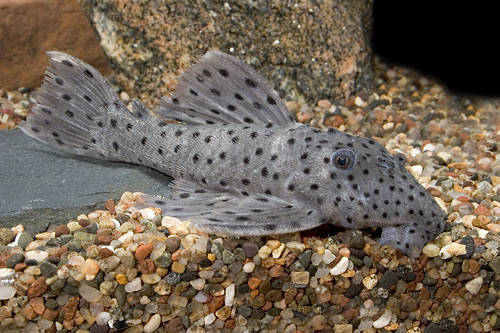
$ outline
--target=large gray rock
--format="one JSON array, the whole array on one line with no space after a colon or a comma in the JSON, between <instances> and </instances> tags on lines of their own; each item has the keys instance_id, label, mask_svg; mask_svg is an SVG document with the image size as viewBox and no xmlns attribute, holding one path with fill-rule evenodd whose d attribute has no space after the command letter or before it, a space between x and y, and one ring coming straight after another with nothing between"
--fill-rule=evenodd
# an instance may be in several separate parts
<instances>
[{"instance_id":1,"label":"large gray rock","mask_svg":"<svg viewBox=\"0 0 500 333\"><path fill-rule=\"evenodd\" d=\"M165 0L161 1L79 0L83 9L100 38L103 49L119 83L131 96L138 97L149 106L172 90L176 84L176 78L207 51L216 49L236 56L253 67L271 83L284 99L297 101L304 99L315 104L318 99L343 100L357 92L370 90L373 74L373 58L370 43L372 15L372 0L295 1L241 0L213 1L199 0L189 1Z\"/></svg>"},{"instance_id":2,"label":"large gray rock","mask_svg":"<svg viewBox=\"0 0 500 333\"><path fill-rule=\"evenodd\" d=\"M76 0L40 0L8 1L0 0L0 38L1 42L0 63L0 88L6 90L18 90L21 86L35 88L41 85L48 59L45 52L54 50L66 52L78 57L94 66L108 76L111 72L95 34Z\"/></svg>"},{"instance_id":3,"label":"large gray rock","mask_svg":"<svg viewBox=\"0 0 500 333\"><path fill-rule=\"evenodd\" d=\"M32 235L46 230L49 225L65 223L71 218L75 218L79 213L87 213L103 206L104 201L111 198L118 200L124 191L143 192L151 194L164 195L168 193L168 184L172 178L148 168L121 163L100 161L66 154L38 142L17 129L13 130L0 131L0 151L2 152L0 160L0 227L11 227L21 223Z\"/></svg>"}]
</instances>

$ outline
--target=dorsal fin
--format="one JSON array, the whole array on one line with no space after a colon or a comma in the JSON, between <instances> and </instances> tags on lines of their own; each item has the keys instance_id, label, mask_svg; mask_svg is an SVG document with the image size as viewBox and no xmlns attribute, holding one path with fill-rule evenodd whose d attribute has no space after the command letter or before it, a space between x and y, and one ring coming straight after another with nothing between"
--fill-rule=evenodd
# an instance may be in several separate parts
<instances>
[{"instance_id":1,"label":"dorsal fin","mask_svg":"<svg viewBox=\"0 0 500 333\"><path fill-rule=\"evenodd\" d=\"M277 93L254 69L234 57L224 53L213 51L209 51L198 62L181 75L178 85L172 98L163 98L154 113L162 120L175 120L191 125L222 124L234 123L249 124L265 124L272 123L279 126L290 126L295 122Z\"/></svg>"}]
</instances>

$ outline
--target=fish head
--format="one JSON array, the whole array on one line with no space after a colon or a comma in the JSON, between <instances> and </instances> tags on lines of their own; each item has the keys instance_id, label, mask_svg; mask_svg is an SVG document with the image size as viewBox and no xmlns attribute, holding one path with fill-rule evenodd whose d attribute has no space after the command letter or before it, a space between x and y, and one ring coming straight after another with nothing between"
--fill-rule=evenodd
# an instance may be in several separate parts
<instances>
[{"instance_id":1,"label":"fish head","mask_svg":"<svg viewBox=\"0 0 500 333\"><path fill-rule=\"evenodd\" d=\"M312 157L307 161L311 170L316 169L302 187L304 194L315 203L331 223L348 228L378 227L382 229L381 243L390 245L408 253L415 247L419 249L443 230L445 214L432 196L405 167L406 157L400 153L393 155L379 143L370 138L361 138L332 129L319 135L318 142L328 142L327 146L315 151L320 156ZM308 149L315 148L313 142Z\"/></svg>"}]
</instances>

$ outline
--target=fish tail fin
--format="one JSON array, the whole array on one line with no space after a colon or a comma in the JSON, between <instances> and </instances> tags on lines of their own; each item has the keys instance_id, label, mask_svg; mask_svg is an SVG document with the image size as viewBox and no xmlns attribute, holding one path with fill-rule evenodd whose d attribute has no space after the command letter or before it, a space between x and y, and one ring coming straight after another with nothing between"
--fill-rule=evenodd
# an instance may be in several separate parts
<instances>
[{"instance_id":1,"label":"fish tail fin","mask_svg":"<svg viewBox=\"0 0 500 333\"><path fill-rule=\"evenodd\" d=\"M122 103L106 79L94 68L81 60L61 52L48 52L49 62L43 84L36 98L36 103L26 121L20 126L22 131L38 140L73 154L122 161L130 160L117 146L119 142L123 141L123 128L118 129L117 124L130 127L139 120L149 116L154 117L146 107L137 101L133 113Z\"/></svg>"}]
</instances>

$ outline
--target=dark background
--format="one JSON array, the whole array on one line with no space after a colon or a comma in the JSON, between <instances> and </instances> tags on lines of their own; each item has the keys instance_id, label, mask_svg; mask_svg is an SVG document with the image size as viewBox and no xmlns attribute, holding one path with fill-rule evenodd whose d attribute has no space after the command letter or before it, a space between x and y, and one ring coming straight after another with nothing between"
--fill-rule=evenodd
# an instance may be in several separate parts
<instances>
[{"instance_id":1,"label":"dark background","mask_svg":"<svg viewBox=\"0 0 500 333\"><path fill-rule=\"evenodd\" d=\"M436 78L449 89L457 93L493 97L500 97L500 5L495 1L438 1L374 0L374 18L373 47L376 54L389 63L403 65L416 69L423 74L428 74Z\"/></svg>"}]
</instances>

